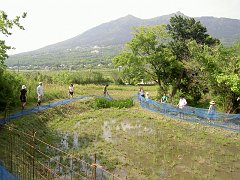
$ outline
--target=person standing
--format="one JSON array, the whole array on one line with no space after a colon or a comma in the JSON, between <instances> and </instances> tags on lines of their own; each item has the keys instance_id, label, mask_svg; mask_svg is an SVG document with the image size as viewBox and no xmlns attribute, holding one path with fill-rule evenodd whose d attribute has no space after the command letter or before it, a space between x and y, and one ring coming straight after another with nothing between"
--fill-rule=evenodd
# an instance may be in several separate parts
<instances>
[{"instance_id":1,"label":"person standing","mask_svg":"<svg viewBox=\"0 0 240 180\"><path fill-rule=\"evenodd\" d=\"M215 105L215 101L211 101L210 104L208 111L208 118L210 124L214 118L216 109Z\"/></svg>"},{"instance_id":2,"label":"person standing","mask_svg":"<svg viewBox=\"0 0 240 180\"><path fill-rule=\"evenodd\" d=\"M149 92L146 92L146 98L145 96L146 100L146 101L150 100L150 96Z\"/></svg>"},{"instance_id":3,"label":"person standing","mask_svg":"<svg viewBox=\"0 0 240 180\"><path fill-rule=\"evenodd\" d=\"M167 104L166 104L168 101L168 97L164 92L164 94L161 99L162 106L163 110L163 113L166 113L167 111Z\"/></svg>"},{"instance_id":4,"label":"person standing","mask_svg":"<svg viewBox=\"0 0 240 180\"><path fill-rule=\"evenodd\" d=\"M71 96L73 98L74 91L73 84L71 83L68 89L69 91L69 96Z\"/></svg>"},{"instance_id":5,"label":"person standing","mask_svg":"<svg viewBox=\"0 0 240 180\"><path fill-rule=\"evenodd\" d=\"M168 97L164 92L164 94L161 99L161 103L167 103L168 101Z\"/></svg>"},{"instance_id":6,"label":"person standing","mask_svg":"<svg viewBox=\"0 0 240 180\"><path fill-rule=\"evenodd\" d=\"M139 96L143 97L144 99L145 96L144 92L143 87L140 87L139 90Z\"/></svg>"},{"instance_id":7,"label":"person standing","mask_svg":"<svg viewBox=\"0 0 240 180\"><path fill-rule=\"evenodd\" d=\"M43 89L42 82L39 82L39 84L37 88L37 93L38 97L37 106L40 106L43 98Z\"/></svg>"},{"instance_id":8,"label":"person standing","mask_svg":"<svg viewBox=\"0 0 240 180\"><path fill-rule=\"evenodd\" d=\"M187 104L187 102L183 95L181 95L180 98L179 102L177 106L180 108L180 113L179 111L180 118L184 119L184 114L183 110L184 108Z\"/></svg>"},{"instance_id":9,"label":"person standing","mask_svg":"<svg viewBox=\"0 0 240 180\"><path fill-rule=\"evenodd\" d=\"M104 97L109 96L109 94L107 88L109 85L108 84L106 85L105 86L103 91L103 95L106 96Z\"/></svg>"},{"instance_id":10,"label":"person standing","mask_svg":"<svg viewBox=\"0 0 240 180\"><path fill-rule=\"evenodd\" d=\"M26 92L27 94L26 86L24 85L22 85L22 89L20 91L20 98L22 110L26 109L25 108L26 102Z\"/></svg>"}]
</instances>

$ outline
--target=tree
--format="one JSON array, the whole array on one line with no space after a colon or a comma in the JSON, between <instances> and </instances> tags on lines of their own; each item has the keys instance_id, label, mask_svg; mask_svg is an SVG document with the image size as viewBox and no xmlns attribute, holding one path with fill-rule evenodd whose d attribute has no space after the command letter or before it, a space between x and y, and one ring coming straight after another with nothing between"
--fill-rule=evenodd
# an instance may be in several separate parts
<instances>
[{"instance_id":1,"label":"tree","mask_svg":"<svg viewBox=\"0 0 240 180\"><path fill-rule=\"evenodd\" d=\"M180 16L175 16L170 18L170 24L167 25L166 28L168 32L171 36L172 40L169 44L172 49L173 54L176 56L176 59L184 64L186 64L186 62L191 61L188 46L189 41L191 41L195 40L196 43L201 45L214 46L220 43L221 42L217 39L213 38L205 32L207 32L207 31L206 27L202 26L200 22L196 22L194 18L189 18L185 17L178 15ZM186 93L195 92L195 96L198 96L197 100L198 99L199 99L200 92L198 92L200 88L197 86L195 80L193 81L193 77L191 76L195 73L190 69L189 69L185 66L184 65L180 72L176 82L175 86L173 87L172 96L174 96L178 89Z\"/></svg>"},{"instance_id":2,"label":"tree","mask_svg":"<svg viewBox=\"0 0 240 180\"><path fill-rule=\"evenodd\" d=\"M179 69L181 69L182 64L176 60L175 56L172 54L171 50L167 45L168 40L169 36L166 32L164 24L157 26L144 26L136 28L133 34L133 39L127 43L125 50L113 59L113 63L117 66L123 66L123 72L127 78L124 78L130 81L133 79L137 80L149 78L154 81L159 85L160 90L166 92L170 85L174 84L174 78L178 75Z\"/></svg>"},{"instance_id":3,"label":"tree","mask_svg":"<svg viewBox=\"0 0 240 180\"><path fill-rule=\"evenodd\" d=\"M15 19L11 20L8 19L8 15L3 11L0 10L0 32L4 35L8 36L12 34L10 31L10 29L12 29L14 25L18 27L23 30L24 30L24 27L20 25L20 21L19 23L21 17L24 18L26 17L27 13L22 13L24 14L20 17L21 16L16 16ZM2 65L4 64L4 60L8 57L7 52L7 50L11 49L11 46L8 46L6 45L4 40L0 40L0 65Z\"/></svg>"},{"instance_id":4,"label":"tree","mask_svg":"<svg viewBox=\"0 0 240 180\"><path fill-rule=\"evenodd\" d=\"M240 113L240 101L238 101L238 97L240 97L240 43L237 43L231 47L224 47L220 45L213 47L209 47L205 45L203 46L198 45L196 42L191 42L189 45L189 50L191 54L192 60L195 63L192 63L191 68L199 72L198 77L209 90L212 96L218 97L219 101L218 104L222 103L225 111L229 113Z\"/></svg>"},{"instance_id":5,"label":"tree","mask_svg":"<svg viewBox=\"0 0 240 180\"><path fill-rule=\"evenodd\" d=\"M0 40L0 90L1 88L0 97L0 109L4 107L9 103L10 99L11 98L15 97L17 90L16 86L17 88L19 85L19 80L15 77L6 71L6 69L4 63L5 59L8 57L7 52L7 50L11 49L13 47L6 45L4 40ZM0 33L6 36L13 34L9 31L15 26L16 26L23 30L24 30L24 27L20 25L20 17L25 18L27 13L23 13L21 17L20 16L16 16L13 20L9 20L7 14L3 11L0 10Z\"/></svg>"}]
</instances>

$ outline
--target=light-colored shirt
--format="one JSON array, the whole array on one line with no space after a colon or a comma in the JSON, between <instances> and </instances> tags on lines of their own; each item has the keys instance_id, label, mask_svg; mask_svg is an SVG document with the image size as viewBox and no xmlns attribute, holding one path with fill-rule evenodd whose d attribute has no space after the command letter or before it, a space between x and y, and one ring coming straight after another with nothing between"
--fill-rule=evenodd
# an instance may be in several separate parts
<instances>
[{"instance_id":1,"label":"light-colored shirt","mask_svg":"<svg viewBox=\"0 0 240 180\"><path fill-rule=\"evenodd\" d=\"M69 92L73 92L73 86L69 86Z\"/></svg>"},{"instance_id":2,"label":"light-colored shirt","mask_svg":"<svg viewBox=\"0 0 240 180\"><path fill-rule=\"evenodd\" d=\"M37 92L38 96L43 96L43 88L40 84L37 88Z\"/></svg>"},{"instance_id":3,"label":"light-colored shirt","mask_svg":"<svg viewBox=\"0 0 240 180\"><path fill-rule=\"evenodd\" d=\"M139 90L139 95L142 96L144 95L144 90L142 89Z\"/></svg>"},{"instance_id":4,"label":"light-colored shirt","mask_svg":"<svg viewBox=\"0 0 240 180\"><path fill-rule=\"evenodd\" d=\"M150 95L148 94L146 94L146 99L149 100L150 99Z\"/></svg>"},{"instance_id":5,"label":"light-colored shirt","mask_svg":"<svg viewBox=\"0 0 240 180\"><path fill-rule=\"evenodd\" d=\"M178 107L182 109L183 107L187 105L187 102L185 98L180 98L178 105Z\"/></svg>"},{"instance_id":6,"label":"light-colored shirt","mask_svg":"<svg viewBox=\"0 0 240 180\"><path fill-rule=\"evenodd\" d=\"M210 105L209 109L208 110L208 114L214 114L215 112L215 106L214 105Z\"/></svg>"}]
</instances>

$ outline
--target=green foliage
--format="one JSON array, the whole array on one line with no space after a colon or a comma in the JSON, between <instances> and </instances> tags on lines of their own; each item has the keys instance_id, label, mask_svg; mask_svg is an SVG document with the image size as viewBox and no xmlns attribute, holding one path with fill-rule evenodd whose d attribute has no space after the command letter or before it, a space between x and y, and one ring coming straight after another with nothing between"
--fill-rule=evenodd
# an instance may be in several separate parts
<instances>
[{"instance_id":1,"label":"green foliage","mask_svg":"<svg viewBox=\"0 0 240 180\"><path fill-rule=\"evenodd\" d=\"M8 15L3 11L0 10L0 33L1 33L6 36L8 36L12 34L10 31L10 29L11 29L15 26L19 27L20 29L24 30L24 27L20 25L20 21L19 23L21 17L20 16L16 16L15 19L11 20L8 19ZM4 62L4 60L8 57L7 52L7 50L11 49L11 46L8 46L6 45L4 40L0 40L0 66L3 66ZM26 17L26 13L23 13L22 18L24 18Z\"/></svg>"},{"instance_id":2,"label":"green foliage","mask_svg":"<svg viewBox=\"0 0 240 180\"><path fill-rule=\"evenodd\" d=\"M18 102L15 98L20 86L20 81L17 76L6 71L5 69L4 60L8 57L7 52L7 50L11 49L11 47L7 45L6 45L4 40L0 40L0 90L1 88L0 95L0 110L3 110L6 106L10 105L14 105ZM11 20L8 19L8 15L3 11L0 10L0 33L6 36L12 35L11 34L10 29L11 29L15 26L19 27L19 28L24 30L23 26L21 26L19 22L20 20L20 16L17 16L15 19ZM22 18L26 18L26 13L22 14Z\"/></svg>"},{"instance_id":3,"label":"green foliage","mask_svg":"<svg viewBox=\"0 0 240 180\"><path fill-rule=\"evenodd\" d=\"M159 86L163 91L167 91L169 85L175 82L171 80L178 75L179 70L181 67L181 63L177 62L175 57L172 53L170 48L166 44L170 36L165 32L165 26L161 25L158 26L145 26L137 28L135 30L133 39L127 44L127 49L119 55L113 59L113 63L117 66L123 66L123 72L125 81L131 84L131 83L136 81L140 82L140 79L149 80L157 82Z\"/></svg>"},{"instance_id":4,"label":"green foliage","mask_svg":"<svg viewBox=\"0 0 240 180\"><path fill-rule=\"evenodd\" d=\"M53 82L59 83L62 84L67 84L71 83L78 84L102 84L109 83L110 81L110 80L104 77L102 73L95 71L89 71L81 72L79 71L75 72L61 71L61 72L53 74L52 78Z\"/></svg>"},{"instance_id":5,"label":"green foliage","mask_svg":"<svg viewBox=\"0 0 240 180\"><path fill-rule=\"evenodd\" d=\"M113 107L118 108L129 108L133 106L133 101L132 99L118 100L110 100L103 98L96 98L94 104L93 102L92 106L94 109L109 108Z\"/></svg>"},{"instance_id":6,"label":"green foliage","mask_svg":"<svg viewBox=\"0 0 240 180\"><path fill-rule=\"evenodd\" d=\"M236 98L240 96L240 44L238 43L231 47L215 46L217 47L200 46L195 42L191 42L189 45L189 49L191 53L192 59L194 66L189 64L195 71L199 72L197 76L198 79L205 84L205 85L209 90L212 95L219 99L219 103L223 103L225 111L230 112L240 112L239 103Z\"/></svg>"},{"instance_id":7,"label":"green foliage","mask_svg":"<svg viewBox=\"0 0 240 180\"><path fill-rule=\"evenodd\" d=\"M190 54L188 47L188 43L191 41L195 41L195 42L200 45L215 46L221 42L217 39L213 38L207 33L207 28L202 25L198 20L198 22L193 18L189 18L181 16L176 15L176 16L170 18L170 22L166 28L172 38L172 40L169 44L171 48L173 53L176 57L178 61L182 62L184 66L182 66L177 78L176 77L176 82L172 90L172 96L176 95L177 90L179 90L186 94L191 94L192 100L196 103L201 97L201 88L202 90L201 84L195 76L196 72L189 68L188 68L187 64L191 63L191 59Z\"/></svg>"},{"instance_id":8,"label":"green foliage","mask_svg":"<svg viewBox=\"0 0 240 180\"><path fill-rule=\"evenodd\" d=\"M19 77L15 74L7 72L8 71L2 71L4 72L0 73L0 90L1 88L0 95L0 111L4 110L7 106L14 106L18 104L20 99L15 97L19 97L19 91L21 88L21 81Z\"/></svg>"},{"instance_id":9,"label":"green foliage","mask_svg":"<svg viewBox=\"0 0 240 180\"><path fill-rule=\"evenodd\" d=\"M116 71L112 71L111 76L113 80L114 83L118 85L123 85L124 84L122 73Z\"/></svg>"},{"instance_id":10,"label":"green foliage","mask_svg":"<svg viewBox=\"0 0 240 180\"><path fill-rule=\"evenodd\" d=\"M134 84L138 83L141 79L144 79L147 75L143 68L143 64L140 59L137 58L130 52L125 51L121 53L113 59L113 62L116 67L118 66L122 66L123 67L122 72L122 76L124 81L130 84Z\"/></svg>"},{"instance_id":11,"label":"green foliage","mask_svg":"<svg viewBox=\"0 0 240 180\"><path fill-rule=\"evenodd\" d=\"M171 17L170 22L167 26L166 28L169 33L170 33L172 38L174 41L173 43L177 42L178 43L182 43L186 46L180 46L178 47L184 48L184 52L179 52L182 53L180 57L178 55L178 57L180 60L185 58L187 57L184 57L186 51L185 51L187 47L186 44L188 40L194 40L198 43L196 44L205 44L209 46L215 45L220 43L221 42L217 39L213 38L208 34L205 32L207 32L207 28L203 26L200 22L201 21L197 21L193 18L189 18L185 17L178 15L180 16L175 15L177 16Z\"/></svg>"}]
</instances>

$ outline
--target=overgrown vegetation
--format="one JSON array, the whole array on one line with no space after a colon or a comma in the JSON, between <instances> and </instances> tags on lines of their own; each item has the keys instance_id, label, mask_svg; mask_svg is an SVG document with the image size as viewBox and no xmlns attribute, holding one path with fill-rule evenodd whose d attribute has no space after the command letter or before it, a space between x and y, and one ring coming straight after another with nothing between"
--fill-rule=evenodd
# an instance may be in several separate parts
<instances>
[{"instance_id":1,"label":"overgrown vegetation","mask_svg":"<svg viewBox=\"0 0 240 180\"><path fill-rule=\"evenodd\" d=\"M61 135L68 134L68 149L64 149L70 153L81 156L84 154L91 156L96 153L99 163L104 167L123 178L127 175L129 179L157 179L161 178L174 179L178 178L191 179L210 179L214 178L219 179L236 179L239 177L240 159L239 153L240 147L240 142L239 133L234 133L224 130L166 118L158 114L146 111L137 106L122 109L114 108L107 108L93 109L91 104L95 102L94 97L86 99L50 109L40 113L27 116L12 122L10 124L17 128L27 131L31 130L32 128L37 129L37 136L54 145L63 148L61 141ZM78 140L78 148L72 144L77 134ZM123 90L112 90L114 95Z\"/></svg>"},{"instance_id":2,"label":"overgrown vegetation","mask_svg":"<svg viewBox=\"0 0 240 180\"><path fill-rule=\"evenodd\" d=\"M126 44L125 50L113 59L115 66L123 66L122 74L125 81L131 84L142 79L146 81L154 81L158 84L160 94L167 93L173 98L178 92L189 98L188 101L191 105L196 105L207 93L211 99L218 100L224 108L226 112L235 113L240 113L240 100L237 99L240 97L240 70L239 66L240 62L240 48L239 43L231 47L223 47L218 39L216 39L207 34L207 29L194 19L176 15L170 19L170 23L166 26L149 26L137 28L134 33L133 39Z\"/></svg>"},{"instance_id":3,"label":"overgrown vegetation","mask_svg":"<svg viewBox=\"0 0 240 180\"><path fill-rule=\"evenodd\" d=\"M0 90L1 88L0 95L0 111L4 109L7 106L13 106L17 103L13 99L16 95L16 88L17 90L21 82L14 76L15 75L8 72L6 72L6 67L4 63L5 59L8 57L7 52L7 50L11 49L12 47L6 44L5 41L0 39ZM8 36L12 34L10 31L14 26L24 30L24 27L20 25L20 19L26 17L26 13L25 13L20 17L21 16L17 16L13 19L11 21L8 17L7 13L1 10L0 11L0 33L6 36Z\"/></svg>"},{"instance_id":4,"label":"overgrown vegetation","mask_svg":"<svg viewBox=\"0 0 240 180\"><path fill-rule=\"evenodd\" d=\"M133 106L133 100L131 99L127 99L123 100L125 99L117 100L110 100L103 98L96 98L93 104L92 105L92 106L94 109L109 108L113 107L118 108L129 108Z\"/></svg>"}]
</instances>

